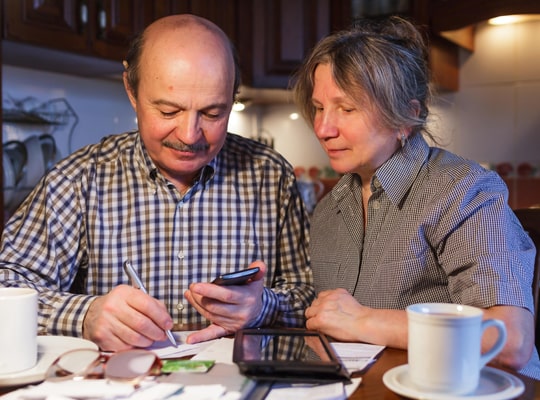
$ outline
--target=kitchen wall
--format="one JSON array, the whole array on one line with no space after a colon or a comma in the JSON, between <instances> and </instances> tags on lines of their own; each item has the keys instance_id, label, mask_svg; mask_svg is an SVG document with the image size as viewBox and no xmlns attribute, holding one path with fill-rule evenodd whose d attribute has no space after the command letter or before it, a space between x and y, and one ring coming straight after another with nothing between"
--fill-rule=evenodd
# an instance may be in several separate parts
<instances>
[{"instance_id":1,"label":"kitchen wall","mask_svg":"<svg viewBox=\"0 0 540 400\"><path fill-rule=\"evenodd\" d=\"M50 132L55 138L62 155L66 155L87 144L97 142L102 136L136 128L135 114L124 91L122 82L118 80L89 79L73 76L52 73L3 65L2 78L3 99L5 104L8 96L18 100L23 100L28 97L35 97L35 103L41 103L56 99L65 99L79 118L77 124L73 127L74 119L70 119L65 125L55 126L39 126L12 124L3 124L3 141L12 140L27 136L44 132ZM71 127L74 128L70 139Z\"/></svg>"},{"instance_id":2,"label":"kitchen wall","mask_svg":"<svg viewBox=\"0 0 540 400\"><path fill-rule=\"evenodd\" d=\"M540 47L537 42L540 32L540 21L532 21L513 25L491 26L484 24L479 26L475 36L475 51L471 54L463 49L460 59L460 92L441 95L436 109L440 116L438 130L448 142L448 148L466 157L493 164L508 162L514 164L528 161L538 166L540 159L540 110L539 106L540 94Z\"/></svg>"},{"instance_id":3,"label":"kitchen wall","mask_svg":"<svg viewBox=\"0 0 540 400\"><path fill-rule=\"evenodd\" d=\"M540 48L536 42L540 34L540 21L531 21L515 25L499 26L479 25L475 34L475 52L461 51L460 90L454 93L439 93L433 106L430 125L442 146L463 156L484 163L494 169L499 167L502 174L505 166L514 205L523 205L517 197L517 182L527 181L527 203L540 202L540 193L529 196L538 186L540 171ZM65 154L106 135L136 128L135 117L120 81L91 79L42 72L3 65L3 95L8 94L15 98L33 96L41 101L57 98L65 98L77 113L79 121L75 128L69 145L67 129L59 127L55 132L61 151ZM308 168L314 166L329 173L327 159L310 129L301 119L293 120L288 117L297 110L292 104L263 105L253 105L242 112L232 114L229 127L231 131L247 136L272 136L275 146L293 165ZM526 176L518 176L518 167L524 163L531 164ZM12 131L4 125L4 141L12 138Z\"/></svg>"}]
</instances>

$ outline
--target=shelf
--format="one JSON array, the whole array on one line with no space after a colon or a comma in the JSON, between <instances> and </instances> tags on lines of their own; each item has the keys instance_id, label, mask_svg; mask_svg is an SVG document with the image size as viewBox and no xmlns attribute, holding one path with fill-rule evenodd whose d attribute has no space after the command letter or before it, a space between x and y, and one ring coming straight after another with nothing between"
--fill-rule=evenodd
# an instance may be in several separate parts
<instances>
[{"instance_id":1,"label":"shelf","mask_svg":"<svg viewBox=\"0 0 540 400\"><path fill-rule=\"evenodd\" d=\"M74 120L78 120L78 116L66 100L62 98L49 100L39 104L34 97L30 97L20 100L9 98L3 100L3 108L2 112L3 118L3 123L27 124L38 125L66 125Z\"/></svg>"}]
</instances>

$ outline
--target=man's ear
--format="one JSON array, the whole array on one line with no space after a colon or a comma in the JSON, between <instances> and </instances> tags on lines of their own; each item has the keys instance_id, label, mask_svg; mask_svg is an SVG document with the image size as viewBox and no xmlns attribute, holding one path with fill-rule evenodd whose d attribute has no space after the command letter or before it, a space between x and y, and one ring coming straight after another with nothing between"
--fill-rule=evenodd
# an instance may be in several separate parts
<instances>
[{"instance_id":1,"label":"man's ear","mask_svg":"<svg viewBox=\"0 0 540 400\"><path fill-rule=\"evenodd\" d=\"M128 96L130 102L135 111L136 111L136 97L131 87L128 82L127 74L124 70L123 75L123 79L124 87Z\"/></svg>"}]
</instances>

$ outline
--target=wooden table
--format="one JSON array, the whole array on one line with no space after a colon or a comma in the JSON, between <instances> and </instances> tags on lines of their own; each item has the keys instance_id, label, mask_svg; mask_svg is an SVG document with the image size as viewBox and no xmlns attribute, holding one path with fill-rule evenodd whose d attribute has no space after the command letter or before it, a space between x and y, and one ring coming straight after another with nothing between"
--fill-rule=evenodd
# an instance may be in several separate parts
<instances>
[{"instance_id":1,"label":"wooden table","mask_svg":"<svg viewBox=\"0 0 540 400\"><path fill-rule=\"evenodd\" d=\"M362 381L358 389L348 398L351 400L380 399L384 400L395 399L404 399L386 387L383 382L383 377L384 373L393 368L407 363L407 351L387 348L385 348L378 360L362 375ZM540 382L529 378L519 374L512 373L521 379L526 384L525 392L517 399L540 399Z\"/></svg>"}]
</instances>

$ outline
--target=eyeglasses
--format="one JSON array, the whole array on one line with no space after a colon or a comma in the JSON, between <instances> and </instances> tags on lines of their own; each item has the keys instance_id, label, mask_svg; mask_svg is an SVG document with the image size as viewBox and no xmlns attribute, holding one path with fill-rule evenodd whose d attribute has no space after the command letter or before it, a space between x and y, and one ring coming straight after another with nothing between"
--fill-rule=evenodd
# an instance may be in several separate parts
<instances>
[{"instance_id":1,"label":"eyeglasses","mask_svg":"<svg viewBox=\"0 0 540 400\"><path fill-rule=\"evenodd\" d=\"M119 381L129 383L138 386L141 381L149 376L155 376L160 374L162 364L160 358L154 353L146 350L138 349L127 350L109 354L104 354L97 350L89 349L79 349L69 351L59 356L51 365L48 369L45 376L45 380L50 381L92 379L100 379L104 378L113 381Z\"/></svg>"}]
</instances>

